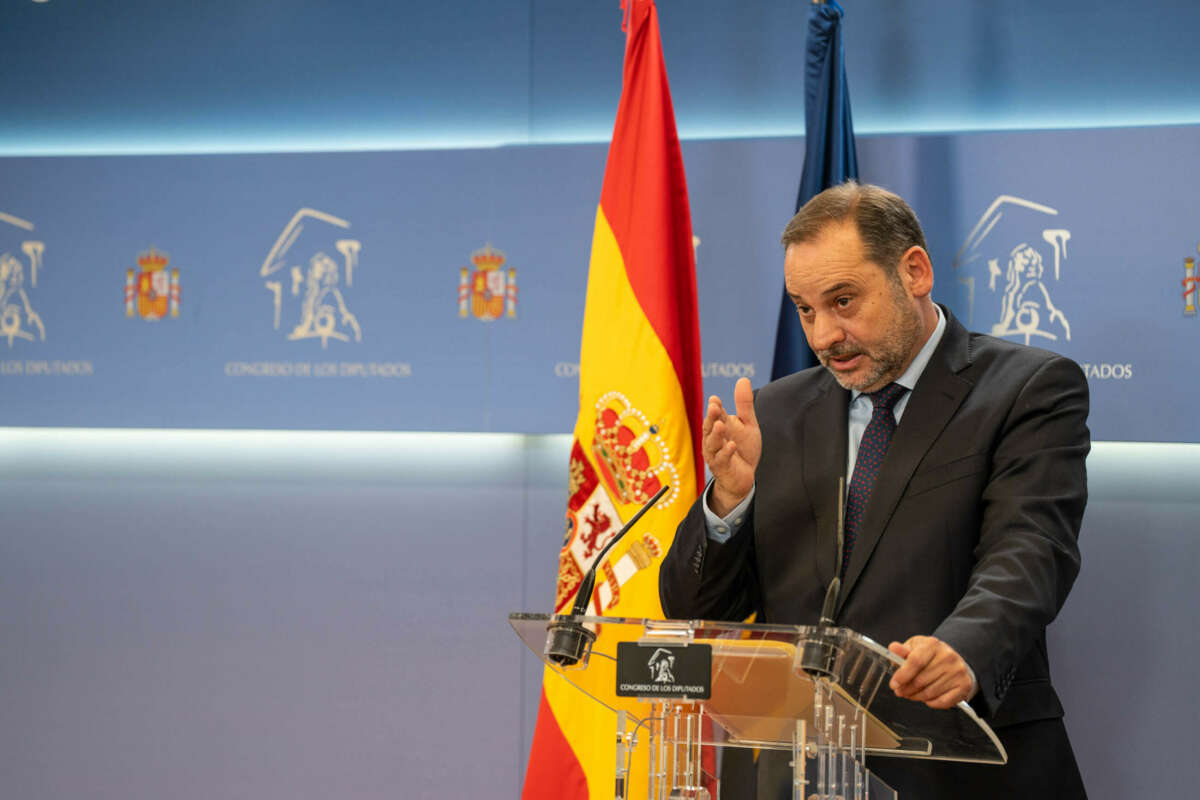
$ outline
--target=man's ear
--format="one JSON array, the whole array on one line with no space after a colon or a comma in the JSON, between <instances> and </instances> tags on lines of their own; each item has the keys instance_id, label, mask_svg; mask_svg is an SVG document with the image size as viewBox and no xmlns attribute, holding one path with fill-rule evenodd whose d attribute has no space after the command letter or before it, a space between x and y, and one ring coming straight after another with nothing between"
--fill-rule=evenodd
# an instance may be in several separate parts
<instances>
[{"instance_id":1,"label":"man's ear","mask_svg":"<svg viewBox=\"0 0 1200 800\"><path fill-rule=\"evenodd\" d=\"M919 246L912 246L902 256L898 266L899 276L908 293L915 297L926 297L930 295L933 285L933 271L932 264L927 252Z\"/></svg>"}]
</instances>

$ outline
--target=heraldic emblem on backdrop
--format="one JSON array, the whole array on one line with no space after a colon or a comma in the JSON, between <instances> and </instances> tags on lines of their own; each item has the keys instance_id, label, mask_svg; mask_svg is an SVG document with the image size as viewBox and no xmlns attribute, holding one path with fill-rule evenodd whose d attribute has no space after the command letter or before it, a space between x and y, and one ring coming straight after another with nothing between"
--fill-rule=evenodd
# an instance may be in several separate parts
<instances>
[{"instance_id":1,"label":"heraldic emblem on backdrop","mask_svg":"<svg viewBox=\"0 0 1200 800\"><path fill-rule=\"evenodd\" d=\"M167 272L168 255L152 247L148 251L141 253L137 260L138 270L126 269L124 304L126 317L132 317L136 315L145 320L152 321L161 320L167 316L178 317L180 312L180 271L176 267Z\"/></svg>"},{"instance_id":2,"label":"heraldic emblem on backdrop","mask_svg":"<svg viewBox=\"0 0 1200 800\"><path fill-rule=\"evenodd\" d=\"M592 459L588 458L577 439L571 451L565 539L560 556L559 576L556 594L556 612L563 612L595 557L620 529L624 523L617 509L618 505L643 505L666 483L672 488L656 507L663 509L669 507L679 495L679 477L668 446L659 432L660 424L652 422L620 392L610 391L595 401L595 437L591 446ZM647 567L662 554L661 545L651 533L645 533L631 545L625 555L614 564L609 559L599 566L596 586L589 604L589 613L599 614L619 602L621 588L634 574Z\"/></svg>"},{"instance_id":3,"label":"heraldic emblem on backdrop","mask_svg":"<svg viewBox=\"0 0 1200 800\"><path fill-rule=\"evenodd\" d=\"M1198 298L1200 291L1200 275L1197 275L1196 262L1195 257L1185 257L1184 262L1184 276L1182 283L1183 315L1188 316L1196 316L1197 312ZM1196 248L1200 252L1200 245Z\"/></svg>"},{"instance_id":4,"label":"heraldic emblem on backdrop","mask_svg":"<svg viewBox=\"0 0 1200 800\"><path fill-rule=\"evenodd\" d=\"M360 240L342 237L341 232L351 226L348 221L312 208L301 208L296 212L275 241L259 270L265 288L272 296L274 309L273 328L290 327L287 340L320 339L322 348L327 348L329 340L361 342L362 330L347 301L346 289L352 287L362 245Z\"/></svg>"},{"instance_id":5,"label":"heraldic emblem on backdrop","mask_svg":"<svg viewBox=\"0 0 1200 800\"><path fill-rule=\"evenodd\" d=\"M45 328L40 316L33 307L26 285L27 273L30 287L36 288L45 244L29 237L34 229L33 223L0 211L0 338L6 339L10 349L15 339L45 341ZM25 255L24 261L18 253Z\"/></svg>"},{"instance_id":6,"label":"heraldic emblem on backdrop","mask_svg":"<svg viewBox=\"0 0 1200 800\"><path fill-rule=\"evenodd\" d=\"M1053 301L1052 296L1061 279L1071 232L1055 224L1058 209L1010 195L1000 195L990 205L973 228L953 261L960 281L968 287L968 326L974 326L976 316L994 320L988 332L997 337L1011 337L1027 345L1053 346L1047 343L1072 340L1068 314ZM979 302L989 302L996 311L988 312L979 310ZM986 290L994 299L981 294L979 283L986 277Z\"/></svg>"},{"instance_id":7,"label":"heraldic emblem on backdrop","mask_svg":"<svg viewBox=\"0 0 1200 800\"><path fill-rule=\"evenodd\" d=\"M470 258L475 268L461 267L458 288L458 314L462 319L470 315L484 321L492 321L504 316L515 319L518 296L515 268L502 269L507 257L503 252L488 244L472 253Z\"/></svg>"}]
</instances>

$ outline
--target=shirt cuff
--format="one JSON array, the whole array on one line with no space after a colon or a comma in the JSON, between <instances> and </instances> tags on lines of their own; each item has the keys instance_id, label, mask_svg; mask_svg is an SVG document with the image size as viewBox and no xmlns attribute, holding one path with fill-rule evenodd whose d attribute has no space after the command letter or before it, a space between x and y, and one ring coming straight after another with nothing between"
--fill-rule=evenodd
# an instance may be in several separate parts
<instances>
[{"instance_id":1,"label":"shirt cuff","mask_svg":"<svg viewBox=\"0 0 1200 800\"><path fill-rule=\"evenodd\" d=\"M755 490L753 486L746 498L740 503L724 518L717 516L711 509L709 505L709 494L713 485L714 481L710 479L702 495L702 505L706 521L707 537L711 540L722 544L730 539L743 525L749 505L755 494Z\"/></svg>"}]
</instances>

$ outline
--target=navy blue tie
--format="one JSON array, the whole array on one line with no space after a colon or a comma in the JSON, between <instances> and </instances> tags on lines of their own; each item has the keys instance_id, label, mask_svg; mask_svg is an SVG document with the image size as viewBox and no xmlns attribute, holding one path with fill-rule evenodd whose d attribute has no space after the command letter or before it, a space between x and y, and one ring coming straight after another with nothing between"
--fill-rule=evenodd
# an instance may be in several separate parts
<instances>
[{"instance_id":1,"label":"navy blue tie","mask_svg":"<svg viewBox=\"0 0 1200 800\"><path fill-rule=\"evenodd\" d=\"M844 551L839 575L844 579L859 527L870 499L874 483L896 426L893 407L908 389L896 383L891 383L877 391L867 395L873 403L872 417L861 438L847 497L844 530Z\"/></svg>"}]
</instances>

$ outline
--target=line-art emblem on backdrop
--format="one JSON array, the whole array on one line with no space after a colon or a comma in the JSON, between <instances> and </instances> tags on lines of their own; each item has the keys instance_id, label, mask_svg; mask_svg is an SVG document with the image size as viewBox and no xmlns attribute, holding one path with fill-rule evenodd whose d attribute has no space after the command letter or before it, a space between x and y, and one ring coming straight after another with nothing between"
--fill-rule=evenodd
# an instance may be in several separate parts
<instances>
[{"instance_id":1,"label":"line-art emblem on backdrop","mask_svg":"<svg viewBox=\"0 0 1200 800\"><path fill-rule=\"evenodd\" d=\"M1017 339L1028 345L1038 338L1041 342L1071 340L1071 330L1068 316L1052 299L1053 291L1062 278L1071 231L1054 225L1058 209L1010 195L1000 195L992 202L971 231L955 258L954 265L959 281L968 286L968 325L974 325L976 316L994 320L989 331L992 335ZM979 286L984 279L987 293L981 296ZM987 303L989 311L980 311L979 303Z\"/></svg>"},{"instance_id":2,"label":"line-art emblem on backdrop","mask_svg":"<svg viewBox=\"0 0 1200 800\"><path fill-rule=\"evenodd\" d=\"M313 208L300 208L289 221L272 246L259 271L273 304L273 326L275 330L287 330L288 340L320 339L322 348L327 348L330 339L346 342L361 342L363 329L347 304L346 291L352 287L362 245L358 239L345 238L343 232L351 227L348 221Z\"/></svg>"},{"instance_id":3,"label":"line-art emblem on backdrop","mask_svg":"<svg viewBox=\"0 0 1200 800\"><path fill-rule=\"evenodd\" d=\"M1198 295L1200 295L1200 275L1197 274L1195 257L1185 257L1184 262L1184 275L1182 282L1183 315L1188 316L1195 316L1197 312ZM1200 244L1196 249L1200 252Z\"/></svg>"},{"instance_id":4,"label":"line-art emblem on backdrop","mask_svg":"<svg viewBox=\"0 0 1200 800\"><path fill-rule=\"evenodd\" d=\"M161 320L167 316L178 317L180 312L181 289L180 284L180 272L178 268L166 269L169 262L169 256L153 247L140 254L137 259L138 269L126 268L124 304L126 317L139 316L142 320L154 321Z\"/></svg>"},{"instance_id":5,"label":"line-art emblem on backdrop","mask_svg":"<svg viewBox=\"0 0 1200 800\"><path fill-rule=\"evenodd\" d=\"M0 211L0 338L7 340L8 347L12 348L14 340L45 341L45 329L42 319L32 305L29 289L36 288L45 248L44 242L33 239L34 223Z\"/></svg>"},{"instance_id":6,"label":"line-art emblem on backdrop","mask_svg":"<svg viewBox=\"0 0 1200 800\"><path fill-rule=\"evenodd\" d=\"M487 244L470 255L474 268L464 267L460 269L458 292L458 314L462 319L470 315L484 321L494 321L502 316L516 318L518 295L515 268L502 269L507 257L503 252Z\"/></svg>"},{"instance_id":7,"label":"line-art emblem on backdrop","mask_svg":"<svg viewBox=\"0 0 1200 800\"><path fill-rule=\"evenodd\" d=\"M653 423L620 392L609 391L596 401L595 436L591 447L597 468L593 468L578 442L574 444L570 458L569 494L563 550L560 555L559 581L557 586L556 611L561 611L567 606L583 577L586 568L624 524L617 510L617 503L643 505L666 483L672 487L657 507L668 508L679 495L679 477L668 447L659 431L660 423ZM614 563L610 557L599 566L597 584L589 605L597 615L619 602L621 588L634 574L647 567L663 553L660 544L652 534L646 533L629 547L628 552Z\"/></svg>"}]
</instances>

